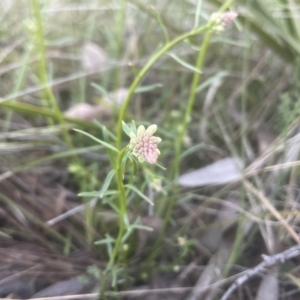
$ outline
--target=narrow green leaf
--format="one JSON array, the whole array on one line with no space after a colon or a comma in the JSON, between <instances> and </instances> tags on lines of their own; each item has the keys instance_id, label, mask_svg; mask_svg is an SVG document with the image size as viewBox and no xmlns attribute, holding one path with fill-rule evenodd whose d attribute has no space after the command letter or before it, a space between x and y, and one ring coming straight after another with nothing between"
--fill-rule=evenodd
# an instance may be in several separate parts
<instances>
[{"instance_id":1,"label":"narrow green leaf","mask_svg":"<svg viewBox=\"0 0 300 300\"><path fill-rule=\"evenodd\" d=\"M168 53L169 56L171 57L180 64L186 68L192 70L194 72L196 72L202 74L202 71L196 68L192 65L184 61L176 55L172 53Z\"/></svg>"},{"instance_id":2,"label":"narrow green leaf","mask_svg":"<svg viewBox=\"0 0 300 300\"><path fill-rule=\"evenodd\" d=\"M131 150L127 149L125 154L122 159L121 166L121 171L124 177L126 165L128 158L131 153Z\"/></svg>"},{"instance_id":3,"label":"narrow green leaf","mask_svg":"<svg viewBox=\"0 0 300 300\"><path fill-rule=\"evenodd\" d=\"M77 119L69 118L61 114L61 115L47 108L18 101L9 101L1 102L5 100L0 98L0 107L3 107L9 109L13 111L24 113L27 113L31 115L37 115L52 118L50 119L56 120L60 118L64 119L67 122L73 123L86 128L92 128L92 129L96 128L94 124L93 123Z\"/></svg>"},{"instance_id":4,"label":"narrow green leaf","mask_svg":"<svg viewBox=\"0 0 300 300\"><path fill-rule=\"evenodd\" d=\"M131 128L135 134L137 131L136 125L134 120L132 120L131 124Z\"/></svg>"},{"instance_id":5,"label":"narrow green leaf","mask_svg":"<svg viewBox=\"0 0 300 300\"><path fill-rule=\"evenodd\" d=\"M103 244L107 246L107 250L109 255L113 254L112 253L112 245L115 241L116 240L109 235L110 234L105 234L106 238L101 240L96 241L95 244L98 245L103 245Z\"/></svg>"},{"instance_id":6,"label":"narrow green leaf","mask_svg":"<svg viewBox=\"0 0 300 300\"><path fill-rule=\"evenodd\" d=\"M133 168L133 176L134 178L137 172L138 167L138 163L136 159L133 157L129 157L130 160L132 164Z\"/></svg>"},{"instance_id":7,"label":"narrow green leaf","mask_svg":"<svg viewBox=\"0 0 300 300\"><path fill-rule=\"evenodd\" d=\"M122 122L122 127L125 133L130 137L130 133L132 133L133 132L129 126L123 121Z\"/></svg>"},{"instance_id":8,"label":"narrow green leaf","mask_svg":"<svg viewBox=\"0 0 300 300\"><path fill-rule=\"evenodd\" d=\"M91 192L83 192L78 194L79 197L97 197L101 198L101 192L102 191L95 191ZM118 193L118 191L112 190L107 190L103 196L102 197L107 196L114 195Z\"/></svg>"},{"instance_id":9,"label":"narrow green leaf","mask_svg":"<svg viewBox=\"0 0 300 300\"><path fill-rule=\"evenodd\" d=\"M198 93L200 92L211 85L214 81L219 80L229 75L229 72L225 71L220 71L222 72L219 72L215 75L210 77L201 84L196 88L196 93Z\"/></svg>"},{"instance_id":10,"label":"narrow green leaf","mask_svg":"<svg viewBox=\"0 0 300 300\"><path fill-rule=\"evenodd\" d=\"M129 219L127 214L125 214L123 220L124 218L124 222L127 228L129 228L131 226L130 223Z\"/></svg>"},{"instance_id":11,"label":"narrow green leaf","mask_svg":"<svg viewBox=\"0 0 300 300\"><path fill-rule=\"evenodd\" d=\"M106 126L102 124L96 119L95 120L94 118L93 123L97 126L103 131L104 127L107 134L111 139L115 141L116 140L116 136L109 130L108 130Z\"/></svg>"},{"instance_id":12,"label":"narrow green leaf","mask_svg":"<svg viewBox=\"0 0 300 300\"><path fill-rule=\"evenodd\" d=\"M166 170L166 168L161 165L157 163L155 165L164 170Z\"/></svg>"},{"instance_id":13,"label":"narrow green leaf","mask_svg":"<svg viewBox=\"0 0 300 300\"><path fill-rule=\"evenodd\" d=\"M100 193L100 197L102 198L106 192L111 182L113 177L115 174L116 173L114 169L110 171L107 176L105 180L101 190Z\"/></svg>"},{"instance_id":14,"label":"narrow green leaf","mask_svg":"<svg viewBox=\"0 0 300 300\"><path fill-rule=\"evenodd\" d=\"M181 160L186 157L193 153L198 151L204 148L205 146L205 144L203 143L199 143L201 144L198 144L189 148L180 155L180 158Z\"/></svg>"},{"instance_id":15,"label":"narrow green leaf","mask_svg":"<svg viewBox=\"0 0 300 300\"><path fill-rule=\"evenodd\" d=\"M107 96L108 93L107 92L102 86L93 82L92 81L91 86L97 90L98 92L99 90L100 95L103 96Z\"/></svg>"},{"instance_id":16,"label":"narrow green leaf","mask_svg":"<svg viewBox=\"0 0 300 300\"><path fill-rule=\"evenodd\" d=\"M100 193L99 191L95 191L93 192L83 192L78 194L79 197L100 197Z\"/></svg>"},{"instance_id":17,"label":"narrow green leaf","mask_svg":"<svg viewBox=\"0 0 300 300\"><path fill-rule=\"evenodd\" d=\"M110 162L113 167L115 167L116 163L116 155L111 151L113 150L106 148L107 152ZM102 128L103 138L106 143L110 144L109 132L108 131L106 127L106 126L103 125Z\"/></svg>"},{"instance_id":18,"label":"narrow green leaf","mask_svg":"<svg viewBox=\"0 0 300 300\"><path fill-rule=\"evenodd\" d=\"M72 129L75 131L83 134L87 136L104 146L118 153L119 153L119 150L113 146L91 135L84 131L76 129Z\"/></svg>"},{"instance_id":19,"label":"narrow green leaf","mask_svg":"<svg viewBox=\"0 0 300 300\"><path fill-rule=\"evenodd\" d=\"M197 28L199 26L200 16L202 4L202 0L198 0L197 6L195 14L194 28Z\"/></svg>"},{"instance_id":20,"label":"narrow green leaf","mask_svg":"<svg viewBox=\"0 0 300 300\"><path fill-rule=\"evenodd\" d=\"M153 231L153 228L146 226L138 224L132 224L132 227L136 229L139 229L149 231Z\"/></svg>"},{"instance_id":21,"label":"narrow green leaf","mask_svg":"<svg viewBox=\"0 0 300 300\"><path fill-rule=\"evenodd\" d=\"M126 184L128 185L124 185L128 188L132 190L137 193L137 194L151 205L154 205L150 198L145 195L139 190L134 186L130 184Z\"/></svg>"},{"instance_id":22,"label":"narrow green leaf","mask_svg":"<svg viewBox=\"0 0 300 300\"><path fill-rule=\"evenodd\" d=\"M131 227L127 228L127 230L123 237L122 238L122 243L123 243L128 239L131 234L133 230L133 227L129 226Z\"/></svg>"},{"instance_id":23,"label":"narrow green leaf","mask_svg":"<svg viewBox=\"0 0 300 300\"><path fill-rule=\"evenodd\" d=\"M114 211L118 214L120 214L120 212L119 208L116 204L111 201L107 201L107 202Z\"/></svg>"},{"instance_id":24,"label":"narrow green leaf","mask_svg":"<svg viewBox=\"0 0 300 300\"><path fill-rule=\"evenodd\" d=\"M149 86L143 86L136 88L135 93L142 93L151 91L155 89L163 87L163 84L159 83L155 83L157 84L147 85Z\"/></svg>"},{"instance_id":25,"label":"narrow green leaf","mask_svg":"<svg viewBox=\"0 0 300 300\"><path fill-rule=\"evenodd\" d=\"M95 245L99 245L108 244L114 242L114 239L110 236L109 236L101 240L99 240L94 242Z\"/></svg>"}]
</instances>

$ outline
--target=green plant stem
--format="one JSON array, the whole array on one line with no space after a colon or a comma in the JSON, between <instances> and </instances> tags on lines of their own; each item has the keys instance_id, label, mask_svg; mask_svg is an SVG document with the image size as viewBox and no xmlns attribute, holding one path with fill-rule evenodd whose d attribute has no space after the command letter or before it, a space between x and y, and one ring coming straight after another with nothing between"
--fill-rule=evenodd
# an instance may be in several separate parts
<instances>
[{"instance_id":1,"label":"green plant stem","mask_svg":"<svg viewBox=\"0 0 300 300\"><path fill-rule=\"evenodd\" d=\"M26 103L19 101L10 100L5 102L0 103L0 107L6 108L13 111L14 112L19 112L28 114L33 115L37 115L57 120L57 114L50 109L46 107L43 107ZM98 129L99 127L93 123L73 118L69 118L61 114L61 118L62 118L64 122L73 123L79 126L84 127L90 129Z\"/></svg>"},{"instance_id":2,"label":"green plant stem","mask_svg":"<svg viewBox=\"0 0 300 300\"><path fill-rule=\"evenodd\" d=\"M175 178L177 180L180 170L180 157L182 150L183 141L186 134L187 128L191 118L192 109L196 98L196 89L199 83L201 77L201 73L195 71L193 78L190 92L186 109L183 120L183 124L180 126L178 139L176 140L175 149L175 157L173 167L171 173ZM211 30L208 30L205 35L202 44L201 48L198 54L196 65L196 69L202 70L208 46L211 38L212 32ZM165 224L164 228L170 220L171 215L175 202L179 187L176 184L176 188L173 189L172 196L168 206L164 222Z\"/></svg>"},{"instance_id":3,"label":"green plant stem","mask_svg":"<svg viewBox=\"0 0 300 300\"><path fill-rule=\"evenodd\" d=\"M180 170L180 156L182 149L183 140L187 130L187 127L190 121L192 109L195 101L196 95L196 89L199 83L201 73L195 71L193 78L190 92L187 107L184 116L183 124L180 128L178 139L176 140L175 151L175 157L173 167L170 173L172 177L173 177L177 180ZM170 220L171 216L177 197L179 189L177 183L172 191L171 199L168 204L166 214L164 220L163 227L158 236L154 244L152 253L149 257L147 264L154 258L153 255L155 255L157 248L164 234L166 227ZM202 44L201 48L198 54L196 65L196 69L200 70L202 69L205 57L210 40L212 34L212 30L208 30L205 35Z\"/></svg>"},{"instance_id":4,"label":"green plant stem","mask_svg":"<svg viewBox=\"0 0 300 300\"><path fill-rule=\"evenodd\" d=\"M44 34L42 22L39 7L37 0L31 0L31 5L33 12L34 17L36 26L35 39L36 39L35 43L35 47L39 50L40 58L38 64L38 73L41 84L46 86L41 92L42 99L46 99L51 107L54 111L58 122L62 125L63 132L65 141L71 150L73 148L72 141L68 133L68 129L64 125L64 120L56 100L50 87L49 84L47 72L46 57L46 50L44 40Z\"/></svg>"},{"instance_id":5,"label":"green plant stem","mask_svg":"<svg viewBox=\"0 0 300 300\"><path fill-rule=\"evenodd\" d=\"M129 89L127 96L121 108L119 115L117 129L117 141L116 145L119 150L121 147L122 131L122 120L124 120L125 115L130 102L131 98L140 82L150 69L158 60L158 59L173 47L182 41L186 39L190 38L203 32L210 28L211 25L209 23L199 28L197 28L189 32L185 33L174 39L161 48L157 53L152 56L144 67L140 71L135 78Z\"/></svg>"},{"instance_id":6,"label":"green plant stem","mask_svg":"<svg viewBox=\"0 0 300 300\"><path fill-rule=\"evenodd\" d=\"M116 144L118 149L121 149L122 129L122 120L123 122L128 107L132 96L135 90L140 82L150 69L158 60L162 56L173 47L184 40L192 37L204 32L212 26L211 22L209 22L205 25L194 29L186 33L181 34L181 35L169 42L164 46L155 54L151 57L145 66L140 71L135 78L130 87L126 98L121 108L119 115L117 127L117 137ZM221 12L225 11L231 4L235 0L227 0L220 8L218 11Z\"/></svg>"},{"instance_id":7,"label":"green plant stem","mask_svg":"<svg viewBox=\"0 0 300 300\"><path fill-rule=\"evenodd\" d=\"M115 59L121 59L122 45L122 38L124 30L125 20L126 14L127 0L121 0L121 6L119 12L117 16L117 21L116 19L117 27L116 44L115 53ZM114 81L113 85L116 90L120 85L120 68L116 68L114 72L113 81L114 79Z\"/></svg>"},{"instance_id":8,"label":"green plant stem","mask_svg":"<svg viewBox=\"0 0 300 300\"><path fill-rule=\"evenodd\" d=\"M108 272L113 266L115 262L120 249L121 244L125 229L125 217L127 212L126 205L127 199L126 201L126 196L125 189L123 181L123 176L121 167L123 158L127 148L125 147L118 155L117 163L115 168L116 172L116 177L119 194L119 230L117 238L111 255L110 256L109 261L104 272L104 278L102 279L101 290L99 294L99 299L104 299L104 295Z\"/></svg>"},{"instance_id":9,"label":"green plant stem","mask_svg":"<svg viewBox=\"0 0 300 300\"><path fill-rule=\"evenodd\" d=\"M176 141L175 150L175 155L173 167L170 174L176 181L178 177L180 170L180 156L182 148L183 141L191 116L191 112L195 101L196 95L196 88L198 85L201 75L199 72L195 72L193 78L190 92L187 107L184 116L183 124L181 126L179 130L179 135ZM162 238L164 234L166 227L170 220L171 216L177 197L179 189L178 185L176 183L172 192L171 198L168 204L166 212L162 229L157 237L150 255L147 260L146 265L150 264L157 252L157 248L160 244ZM196 70L201 70L203 66L204 61L207 50L212 33L211 30L208 30L205 35L202 44L201 48L198 54L196 65Z\"/></svg>"},{"instance_id":10,"label":"green plant stem","mask_svg":"<svg viewBox=\"0 0 300 300\"><path fill-rule=\"evenodd\" d=\"M123 176L121 168L122 160L126 150L126 148L125 148L119 153L116 168L116 176L119 194L119 223L120 221L119 232L116 241L114 249L107 266L107 269L111 268L113 264L118 253L125 228L125 218L127 210L126 209L126 197L125 188L123 182Z\"/></svg>"},{"instance_id":11,"label":"green plant stem","mask_svg":"<svg viewBox=\"0 0 300 300\"><path fill-rule=\"evenodd\" d=\"M185 112L184 117L183 123L179 130L179 136L176 141L175 150L175 157L173 167L171 173L176 182L180 171L180 156L182 149L183 140L187 130L187 127L190 121L192 109L195 101L196 95L196 89L199 83L202 74L198 72L194 72L194 74L188 101L187 107ZM171 218L171 216L179 190L179 186L176 184L174 188L169 202L164 220L163 227L158 236L154 244L151 254L147 260L146 265L149 265L149 262L154 259L155 253L157 252L157 248L164 234L165 229ZM205 30L207 30L202 43L198 56L196 64L196 70L202 70L203 65L207 50L213 31L209 29L214 25L209 22L206 26ZM227 9L234 0L227 0L221 7L218 12L221 12Z\"/></svg>"},{"instance_id":12,"label":"green plant stem","mask_svg":"<svg viewBox=\"0 0 300 300\"><path fill-rule=\"evenodd\" d=\"M51 89L48 84L48 79L46 61L46 52L44 40L44 34L42 22L39 7L37 0L31 0L31 5L35 22L36 27L34 29L34 39L35 37L34 44L35 48L39 50L40 58L38 62L38 73L41 84L45 85L45 89L41 90L41 96L43 100L47 100L49 103L51 108L58 112L59 109L56 100L53 94Z\"/></svg>"},{"instance_id":13,"label":"green plant stem","mask_svg":"<svg viewBox=\"0 0 300 300\"><path fill-rule=\"evenodd\" d=\"M24 57L22 60L22 66L20 71L18 75L14 86L13 93L14 94L20 91L21 88L25 80L29 62L32 51L32 47L27 47ZM13 111L9 110L5 120L5 124L3 130L4 132L8 131L9 126L13 113ZM15 102L15 99L13 99L12 102Z\"/></svg>"}]
</instances>

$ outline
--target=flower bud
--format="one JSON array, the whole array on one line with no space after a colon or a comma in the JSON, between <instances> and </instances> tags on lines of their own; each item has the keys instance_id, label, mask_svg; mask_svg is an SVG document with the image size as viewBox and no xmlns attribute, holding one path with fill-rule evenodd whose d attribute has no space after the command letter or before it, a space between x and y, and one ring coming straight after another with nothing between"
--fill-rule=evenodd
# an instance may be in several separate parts
<instances>
[{"instance_id":1,"label":"flower bud","mask_svg":"<svg viewBox=\"0 0 300 300\"><path fill-rule=\"evenodd\" d=\"M212 30L217 33L221 32L227 27L235 20L238 15L236 12L228 11L229 12L220 13L216 13L212 14L211 19L212 23L213 21Z\"/></svg>"}]
</instances>

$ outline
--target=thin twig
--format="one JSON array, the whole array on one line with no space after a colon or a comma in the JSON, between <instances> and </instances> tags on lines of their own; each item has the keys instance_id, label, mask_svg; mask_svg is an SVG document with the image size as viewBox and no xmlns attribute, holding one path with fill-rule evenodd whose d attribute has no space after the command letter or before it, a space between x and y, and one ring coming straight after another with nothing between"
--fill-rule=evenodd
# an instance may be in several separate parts
<instances>
[{"instance_id":1,"label":"thin twig","mask_svg":"<svg viewBox=\"0 0 300 300\"><path fill-rule=\"evenodd\" d=\"M252 277L257 275L262 272L265 268L269 268L279 263L283 263L287 260L300 255L300 245L296 245L282 252L272 256L268 256L264 255L263 258L264 259L260 264L253 268L248 270L245 274L237 279L229 288L222 297L221 300L227 300L230 295L239 287L242 285Z\"/></svg>"}]
</instances>

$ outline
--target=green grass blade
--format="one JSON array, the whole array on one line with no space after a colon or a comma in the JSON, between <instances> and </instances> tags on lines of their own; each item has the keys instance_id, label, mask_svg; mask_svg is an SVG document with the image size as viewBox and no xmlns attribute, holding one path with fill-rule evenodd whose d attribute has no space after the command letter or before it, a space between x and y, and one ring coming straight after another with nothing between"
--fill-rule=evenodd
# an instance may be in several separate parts
<instances>
[{"instance_id":1,"label":"green grass blade","mask_svg":"<svg viewBox=\"0 0 300 300\"><path fill-rule=\"evenodd\" d=\"M109 149L115 151L113 152L119 153L119 150L115 147L101 140L86 132L81 130L77 129L74 128L73 130L80 133L85 135L89 137L95 141L99 143L105 147Z\"/></svg>"},{"instance_id":2,"label":"green grass blade","mask_svg":"<svg viewBox=\"0 0 300 300\"><path fill-rule=\"evenodd\" d=\"M137 193L137 194L151 205L154 205L154 203L152 202L150 198L149 198L144 194L137 188L134 186L130 184L128 184L124 186L132 190Z\"/></svg>"}]
</instances>

